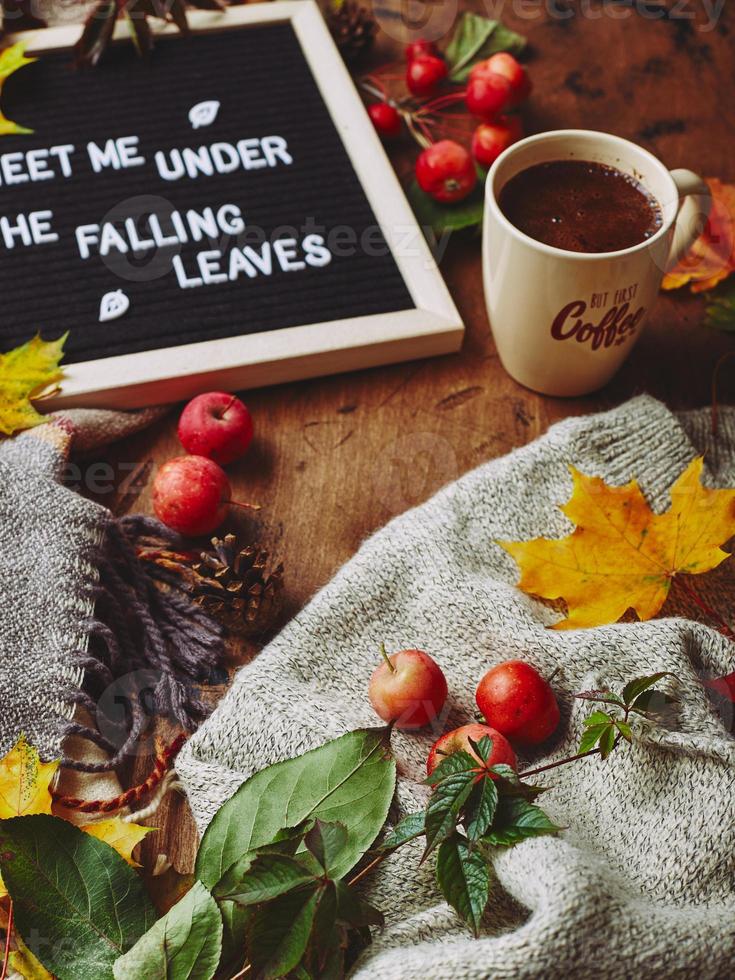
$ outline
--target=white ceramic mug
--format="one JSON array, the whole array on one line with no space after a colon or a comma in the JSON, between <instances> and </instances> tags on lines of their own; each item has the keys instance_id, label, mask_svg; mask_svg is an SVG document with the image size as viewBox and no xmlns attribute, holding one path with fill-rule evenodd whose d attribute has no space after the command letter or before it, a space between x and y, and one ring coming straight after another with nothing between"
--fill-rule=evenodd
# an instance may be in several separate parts
<instances>
[{"instance_id":1,"label":"white ceramic mug","mask_svg":"<svg viewBox=\"0 0 735 980\"><path fill-rule=\"evenodd\" d=\"M493 164L486 181L483 241L483 277L489 319L501 362L511 376L525 386L545 394L560 396L582 395L601 387L613 376L632 349L658 293L664 272L687 250L700 233L709 208L709 189L697 175L687 170L670 171L651 153L624 139L605 133L583 130L560 130L529 137L508 148ZM627 249L604 253L582 253L563 250L534 240L512 225L497 204L502 187L516 174L536 164L567 159L598 162L634 176L662 206L663 225L653 236Z\"/></svg>"}]
</instances>

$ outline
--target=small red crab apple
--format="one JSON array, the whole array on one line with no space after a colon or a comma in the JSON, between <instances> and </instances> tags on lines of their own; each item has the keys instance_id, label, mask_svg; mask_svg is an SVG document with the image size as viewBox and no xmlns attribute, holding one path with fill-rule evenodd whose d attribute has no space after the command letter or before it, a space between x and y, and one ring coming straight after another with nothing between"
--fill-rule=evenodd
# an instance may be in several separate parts
<instances>
[{"instance_id":1,"label":"small red crab apple","mask_svg":"<svg viewBox=\"0 0 735 980\"><path fill-rule=\"evenodd\" d=\"M222 392L208 392L195 397L185 406L178 424L178 437L187 453L208 457L221 465L229 464L244 454L250 445L253 435L253 424L250 412L241 400L234 395Z\"/></svg>"},{"instance_id":2,"label":"small red crab apple","mask_svg":"<svg viewBox=\"0 0 735 980\"><path fill-rule=\"evenodd\" d=\"M406 83L410 92L417 97L432 95L443 80L447 77L448 71L446 63L440 58L434 55L420 55L409 62L406 73Z\"/></svg>"},{"instance_id":3,"label":"small red crab apple","mask_svg":"<svg viewBox=\"0 0 735 980\"><path fill-rule=\"evenodd\" d=\"M226 475L218 464L204 456L190 455L173 458L160 468L153 483L153 504L156 515L167 526L180 533L189 536L198 536L211 533L222 523L226 516L231 496L231 488Z\"/></svg>"},{"instance_id":4,"label":"small red crab apple","mask_svg":"<svg viewBox=\"0 0 735 980\"><path fill-rule=\"evenodd\" d=\"M474 162L471 155L464 147L452 140L442 140L427 147L419 156L416 163L416 178L420 188L441 203L456 203L469 195L476 185L477 175Z\"/></svg>"},{"instance_id":5,"label":"small red crab apple","mask_svg":"<svg viewBox=\"0 0 735 980\"><path fill-rule=\"evenodd\" d=\"M437 55L437 48L434 42L424 39L418 39L406 45L405 52L406 61L409 63L419 57L430 55L434 56Z\"/></svg>"},{"instance_id":6,"label":"small red crab apple","mask_svg":"<svg viewBox=\"0 0 735 980\"><path fill-rule=\"evenodd\" d=\"M558 705L551 686L533 666L520 660L512 660L498 665L487 672L479 683L476 693L476 702L487 722L507 737L529 745L539 744L551 736L558 726L560 715Z\"/></svg>"},{"instance_id":7,"label":"small red crab apple","mask_svg":"<svg viewBox=\"0 0 735 980\"><path fill-rule=\"evenodd\" d=\"M401 115L395 107L386 102L377 102L368 106L368 113L377 132L384 138L394 138L400 135L402 127L402 122Z\"/></svg>"},{"instance_id":8,"label":"small red crab apple","mask_svg":"<svg viewBox=\"0 0 735 980\"><path fill-rule=\"evenodd\" d=\"M448 691L446 679L438 664L426 653L417 649L402 650L389 656L381 644L382 663L374 670L369 683L369 697L374 710L385 722L393 722L396 728L406 730L418 729L428 724L440 713L445 703Z\"/></svg>"},{"instance_id":9,"label":"small red crab apple","mask_svg":"<svg viewBox=\"0 0 735 980\"><path fill-rule=\"evenodd\" d=\"M430 751L427 761L427 772L429 776L446 756L460 750L466 751L480 762L469 741L471 739L477 744L485 735L492 739L492 749L486 764L489 766L503 764L516 768L517 762L515 754L510 744L502 734L492 727L478 723L472 723L460 727L443 735L435 742Z\"/></svg>"},{"instance_id":10,"label":"small red crab apple","mask_svg":"<svg viewBox=\"0 0 735 980\"><path fill-rule=\"evenodd\" d=\"M498 73L489 73L470 77L465 94L465 100L468 110L474 115L487 120L492 120L509 106L511 98L511 87L507 77Z\"/></svg>"},{"instance_id":11,"label":"small red crab apple","mask_svg":"<svg viewBox=\"0 0 735 980\"><path fill-rule=\"evenodd\" d=\"M505 76L509 82L511 90L510 107L515 107L527 99L532 89L532 83L526 70L509 52L498 52L485 61L481 63L480 76L484 73L496 73Z\"/></svg>"},{"instance_id":12,"label":"small red crab apple","mask_svg":"<svg viewBox=\"0 0 735 980\"><path fill-rule=\"evenodd\" d=\"M494 123L483 123L478 126L473 135L472 142L472 153L477 162L485 168L489 168L504 150L521 138L523 134L521 120L515 115L502 115Z\"/></svg>"}]
</instances>

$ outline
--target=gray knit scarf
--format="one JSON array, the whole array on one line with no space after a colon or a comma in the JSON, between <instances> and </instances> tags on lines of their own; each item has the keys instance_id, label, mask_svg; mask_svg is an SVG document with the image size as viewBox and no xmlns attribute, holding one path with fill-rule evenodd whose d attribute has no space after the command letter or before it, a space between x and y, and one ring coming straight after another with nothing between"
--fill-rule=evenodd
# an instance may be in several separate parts
<instances>
[{"instance_id":1,"label":"gray knit scarf","mask_svg":"<svg viewBox=\"0 0 735 980\"><path fill-rule=\"evenodd\" d=\"M22 732L46 758L60 758L64 736L74 734L90 739L109 755L108 761L93 762L64 758L64 764L87 771L110 769L134 749L154 713L165 715L188 731L206 714L198 688L218 661L223 647L221 632L169 581L159 586L166 573L149 563L144 570L135 553L138 541L148 536L175 541L157 521L139 516L114 520L110 512L63 485L64 474L72 448L88 450L149 424L155 412L123 413L78 410L54 417L46 424L0 444L0 649L0 755L4 754ZM76 706L84 707L91 724L74 719Z\"/></svg>"},{"instance_id":2,"label":"gray knit scarf","mask_svg":"<svg viewBox=\"0 0 735 980\"><path fill-rule=\"evenodd\" d=\"M569 632L549 631L556 613L516 589L517 568L495 540L563 536L571 527L557 506L571 495L569 464L619 485L636 476L655 509L666 509L670 485L695 455L706 451L710 484L735 486L735 410L721 412L717 442L711 440L708 413L671 414L662 404L643 396L609 413L564 421L534 443L472 472L374 535L253 663L243 668L218 708L186 745L176 764L201 830L247 775L356 727L376 724L365 693L381 640L391 649L417 645L434 655L448 674L451 706L448 728L472 719L476 681L494 663L521 657L554 677L564 713L558 739L530 761L551 761L574 753L589 706L570 695L584 689L621 686L633 677L662 670L675 672L680 708L676 730L651 725L636 744L605 761L588 759L536 777L552 787L543 806L565 830L560 836L529 840L500 854L483 936L472 940L440 896L428 864L419 868L420 845L400 848L367 880L370 900L386 913L386 924L357 964L353 975L361 980L513 980L679 978L710 980L732 976L735 936L735 744L700 680L735 668L735 646L712 627L664 612L664 618ZM393 734L398 766L397 817L426 805L425 760L433 735ZM732 613L730 581L711 572L696 583L725 617Z\"/></svg>"}]
</instances>

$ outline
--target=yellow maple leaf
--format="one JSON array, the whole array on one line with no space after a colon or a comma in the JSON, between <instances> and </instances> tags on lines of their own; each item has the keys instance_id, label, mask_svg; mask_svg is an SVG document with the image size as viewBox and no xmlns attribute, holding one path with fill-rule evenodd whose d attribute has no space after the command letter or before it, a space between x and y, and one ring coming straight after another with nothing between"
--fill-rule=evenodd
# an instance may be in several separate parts
<instances>
[{"instance_id":1,"label":"yellow maple leaf","mask_svg":"<svg viewBox=\"0 0 735 980\"><path fill-rule=\"evenodd\" d=\"M37 336L19 347L0 355L0 434L7 435L35 426L43 422L44 418L32 405L30 399L42 395L46 389L55 384L64 375L59 366L67 334L57 340L48 342Z\"/></svg>"},{"instance_id":2,"label":"yellow maple leaf","mask_svg":"<svg viewBox=\"0 0 735 980\"><path fill-rule=\"evenodd\" d=\"M675 575L700 574L718 566L729 554L720 547L735 534L735 489L712 490L701 486L703 457L695 458L671 487L671 508L663 514L654 514L635 480L622 487L610 487L600 478L586 476L572 466L573 497L560 509L577 526L571 534L557 541L541 538L526 542L498 541L515 559L521 571L519 586L525 592L550 600L564 599L568 616L553 627L557 629L592 627L615 622L630 608L643 620L651 619L663 606Z\"/></svg>"},{"instance_id":3,"label":"yellow maple leaf","mask_svg":"<svg viewBox=\"0 0 735 980\"><path fill-rule=\"evenodd\" d=\"M15 745L0 761L0 820L16 816L43 813L51 813L52 799L49 786L58 768L59 762L42 763L36 750L22 735Z\"/></svg>"},{"instance_id":4,"label":"yellow maple leaf","mask_svg":"<svg viewBox=\"0 0 735 980\"><path fill-rule=\"evenodd\" d=\"M17 948L9 956L9 965L12 970L27 980L53 980L53 976L40 962L26 945L16 930L14 934L14 941Z\"/></svg>"},{"instance_id":5,"label":"yellow maple leaf","mask_svg":"<svg viewBox=\"0 0 735 980\"><path fill-rule=\"evenodd\" d=\"M149 833L155 829L131 822L124 822L119 816L83 825L81 829L113 847L131 866L136 867L140 866L132 857L132 852L138 843Z\"/></svg>"},{"instance_id":6,"label":"yellow maple leaf","mask_svg":"<svg viewBox=\"0 0 735 980\"><path fill-rule=\"evenodd\" d=\"M25 44L20 41L3 50L0 54L0 94L5 80L16 71L38 60L25 55ZM8 119L0 111L0 135L23 134L29 134L34 131L21 126Z\"/></svg>"}]
</instances>

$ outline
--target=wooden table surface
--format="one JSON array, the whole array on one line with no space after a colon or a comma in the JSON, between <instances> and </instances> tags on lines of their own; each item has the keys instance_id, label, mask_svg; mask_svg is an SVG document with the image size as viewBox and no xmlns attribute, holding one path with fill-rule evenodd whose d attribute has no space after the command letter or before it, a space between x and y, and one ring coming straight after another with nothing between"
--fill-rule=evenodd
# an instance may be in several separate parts
<instances>
[{"instance_id":1,"label":"wooden table surface","mask_svg":"<svg viewBox=\"0 0 735 980\"><path fill-rule=\"evenodd\" d=\"M686 295L663 295L638 346L611 385L590 397L567 400L543 397L519 386L503 372L491 337L482 294L479 239L470 232L452 240L440 266L468 329L461 354L250 392L245 397L255 419L256 441L245 459L229 468L235 497L263 504L257 519L236 517L237 527L266 545L286 566L286 600L279 626L301 608L371 532L473 467L536 438L558 419L611 407L640 392L648 391L674 408L707 405L714 366L724 352L735 349L734 338L702 327L703 302ZM634 9L665 12L675 4L583 3L557 1L556 5L506 2L503 21L529 38L528 63L535 89L524 113L527 133L569 127L602 129L639 142L671 167L687 167L735 182L733 72L735 61L735 8L727 4L716 29L704 32L704 5L698 0L675 6L697 14L697 19L647 19ZM173 795L149 822L160 828L145 841L142 861L149 866L157 852L166 852L180 871L190 870L197 840L185 802ZM131 463L149 459L158 464L181 452L175 434L176 412L151 429L108 450L104 458L121 479ZM372 60L379 64L400 56L400 40L380 33ZM721 399L732 400L735 361L722 371ZM144 779L150 761L143 758L130 765L123 778L129 782ZM395 152L398 171L405 174L415 154L407 142ZM150 511L149 485L134 506ZM482 4L458 4L482 12ZM550 17L548 6L565 16Z\"/></svg>"}]
</instances>

